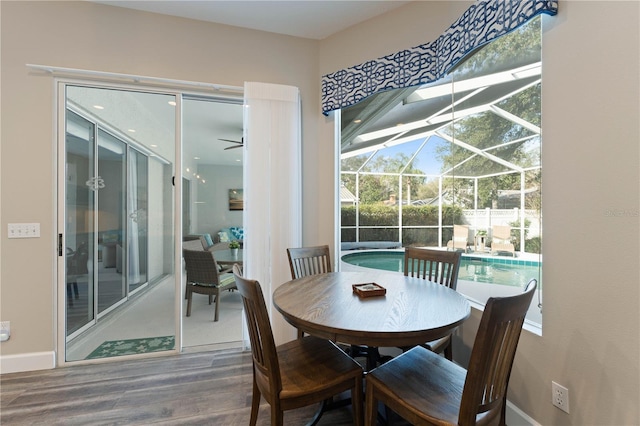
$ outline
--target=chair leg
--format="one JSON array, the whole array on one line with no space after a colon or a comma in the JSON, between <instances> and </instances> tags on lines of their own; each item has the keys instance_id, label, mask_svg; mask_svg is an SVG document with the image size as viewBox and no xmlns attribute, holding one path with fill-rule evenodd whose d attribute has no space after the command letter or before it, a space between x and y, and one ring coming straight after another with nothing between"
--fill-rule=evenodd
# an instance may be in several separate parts
<instances>
[{"instance_id":1,"label":"chair leg","mask_svg":"<svg viewBox=\"0 0 640 426\"><path fill-rule=\"evenodd\" d=\"M214 322L217 322L219 317L219 313L220 297L220 292L218 291L215 295L215 305L214 312L215 310L214 318Z\"/></svg>"},{"instance_id":2,"label":"chair leg","mask_svg":"<svg viewBox=\"0 0 640 426\"><path fill-rule=\"evenodd\" d=\"M280 403L274 402L271 406L271 426L283 426L283 412L279 404Z\"/></svg>"},{"instance_id":3,"label":"chair leg","mask_svg":"<svg viewBox=\"0 0 640 426\"><path fill-rule=\"evenodd\" d=\"M352 401L353 417L355 426L363 426L363 402L362 398L363 394L363 380L360 376L355 379L355 384L351 391L352 395L351 396Z\"/></svg>"},{"instance_id":4,"label":"chair leg","mask_svg":"<svg viewBox=\"0 0 640 426\"><path fill-rule=\"evenodd\" d=\"M503 398L501 410L501 415L500 419L499 426L506 426L506 402L507 404L506 392Z\"/></svg>"},{"instance_id":5,"label":"chair leg","mask_svg":"<svg viewBox=\"0 0 640 426\"><path fill-rule=\"evenodd\" d=\"M69 306L73 306L73 301L72 292L71 283L67 283L66 287L67 295L68 302Z\"/></svg>"},{"instance_id":6,"label":"chair leg","mask_svg":"<svg viewBox=\"0 0 640 426\"><path fill-rule=\"evenodd\" d=\"M250 426L255 426L257 422L257 418L259 410L260 398L260 392L258 388L257 383L255 379L255 372L254 374L253 385L252 402L251 409Z\"/></svg>"},{"instance_id":7,"label":"chair leg","mask_svg":"<svg viewBox=\"0 0 640 426\"><path fill-rule=\"evenodd\" d=\"M283 426L283 412L276 409L272 407L271 425L274 426Z\"/></svg>"},{"instance_id":8,"label":"chair leg","mask_svg":"<svg viewBox=\"0 0 640 426\"><path fill-rule=\"evenodd\" d=\"M452 344L452 338L444 349L444 352L445 358L449 360L449 361L453 361Z\"/></svg>"},{"instance_id":9,"label":"chair leg","mask_svg":"<svg viewBox=\"0 0 640 426\"><path fill-rule=\"evenodd\" d=\"M367 382L365 396L366 401L365 412L365 426L376 426L377 420L377 408L378 402L374 395L373 387L368 380Z\"/></svg>"},{"instance_id":10,"label":"chair leg","mask_svg":"<svg viewBox=\"0 0 640 426\"><path fill-rule=\"evenodd\" d=\"M382 356L379 351L379 347L367 347L366 352L366 356L367 362L366 360L367 371L370 371L380 365L386 362L392 358L388 356Z\"/></svg>"},{"instance_id":11,"label":"chair leg","mask_svg":"<svg viewBox=\"0 0 640 426\"><path fill-rule=\"evenodd\" d=\"M192 296L192 293L191 288L187 287L186 293L187 295L187 311L186 316L189 317L191 316Z\"/></svg>"},{"instance_id":12,"label":"chair leg","mask_svg":"<svg viewBox=\"0 0 640 426\"><path fill-rule=\"evenodd\" d=\"M302 330L298 329L297 330L297 339L302 339L304 336L304 332Z\"/></svg>"}]
</instances>

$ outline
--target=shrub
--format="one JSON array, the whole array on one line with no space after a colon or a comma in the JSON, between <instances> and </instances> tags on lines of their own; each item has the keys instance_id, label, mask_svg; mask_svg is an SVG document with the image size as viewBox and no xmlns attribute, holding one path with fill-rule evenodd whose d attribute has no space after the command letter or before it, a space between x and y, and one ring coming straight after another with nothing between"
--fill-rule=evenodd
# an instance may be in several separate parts
<instances>
[{"instance_id":1,"label":"shrub","mask_svg":"<svg viewBox=\"0 0 640 426\"><path fill-rule=\"evenodd\" d=\"M525 251L528 253L533 253L540 254L541 252L541 238L539 237L533 237L533 238L526 240L525 241Z\"/></svg>"},{"instance_id":2,"label":"shrub","mask_svg":"<svg viewBox=\"0 0 640 426\"><path fill-rule=\"evenodd\" d=\"M376 228L360 229L359 241L399 241L398 220L399 206L389 206L381 204L365 204L360 206L359 213L359 225ZM403 245L437 245L438 230L434 228L411 228L426 226L438 227L438 206L403 206L402 213L402 220L403 224L402 237ZM343 228L341 231L342 241L348 242L355 241L355 230L344 228L356 225L356 206L342 206L341 211L341 220ZM443 223L450 226L456 223L462 223L462 208L453 206L443 206ZM443 231L443 240L446 241L451 238L452 230L445 227Z\"/></svg>"}]
</instances>

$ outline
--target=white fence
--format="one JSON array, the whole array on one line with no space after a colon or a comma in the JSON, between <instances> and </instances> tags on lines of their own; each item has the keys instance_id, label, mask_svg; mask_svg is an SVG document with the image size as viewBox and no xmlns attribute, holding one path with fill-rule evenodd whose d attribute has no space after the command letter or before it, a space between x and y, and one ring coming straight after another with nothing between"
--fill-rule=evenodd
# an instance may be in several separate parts
<instances>
[{"instance_id":1,"label":"white fence","mask_svg":"<svg viewBox=\"0 0 640 426\"><path fill-rule=\"evenodd\" d=\"M517 222L519 223L521 219L521 210L517 208L511 209L493 209L488 208L480 210L463 210L463 216L465 220L465 224L475 231L480 230L484 230L490 232L492 226L497 225L510 225L514 228L520 228L520 226L513 226L512 223ZM541 233L541 223L540 212L535 210L524 210L524 219L530 221L527 233L527 238L539 237Z\"/></svg>"}]
</instances>

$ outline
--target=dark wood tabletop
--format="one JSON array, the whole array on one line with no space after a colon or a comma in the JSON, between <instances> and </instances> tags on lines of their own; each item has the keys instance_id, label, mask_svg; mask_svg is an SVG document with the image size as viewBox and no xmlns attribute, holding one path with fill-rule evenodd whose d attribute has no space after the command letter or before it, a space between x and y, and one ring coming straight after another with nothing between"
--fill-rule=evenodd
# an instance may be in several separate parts
<instances>
[{"instance_id":1,"label":"dark wood tabletop","mask_svg":"<svg viewBox=\"0 0 640 426\"><path fill-rule=\"evenodd\" d=\"M467 300L457 292L439 284L416 278L406 277L400 273L373 270L365 272L337 272L309 276L286 282L276 289L273 295L274 306L290 324L309 334L344 343L379 347L388 346L412 346L445 336L470 316L470 306ZM374 282L386 289L386 295L362 298L354 293L351 285Z\"/></svg>"}]
</instances>

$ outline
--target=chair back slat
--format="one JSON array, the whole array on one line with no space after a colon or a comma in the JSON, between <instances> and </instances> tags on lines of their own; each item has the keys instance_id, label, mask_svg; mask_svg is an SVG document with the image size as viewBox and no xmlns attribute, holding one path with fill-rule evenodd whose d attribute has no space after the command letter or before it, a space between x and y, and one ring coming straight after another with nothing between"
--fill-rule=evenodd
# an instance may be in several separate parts
<instances>
[{"instance_id":1,"label":"chair back slat","mask_svg":"<svg viewBox=\"0 0 640 426\"><path fill-rule=\"evenodd\" d=\"M523 323L538 281L532 279L523 293L516 296L500 298L489 298L486 304L471 354L462 396L459 418L459 425L475 425L479 415L490 419L499 416L506 395L507 387Z\"/></svg>"},{"instance_id":2,"label":"chair back slat","mask_svg":"<svg viewBox=\"0 0 640 426\"><path fill-rule=\"evenodd\" d=\"M275 342L262 290L258 281L243 278L241 270L237 264L232 268L238 290L242 296L246 320L248 328L256 380L261 392L269 402L273 398L277 398L282 388L282 384Z\"/></svg>"},{"instance_id":3,"label":"chair back slat","mask_svg":"<svg viewBox=\"0 0 640 426\"><path fill-rule=\"evenodd\" d=\"M305 276L331 272L332 270L331 266L330 253L328 245L321 246L294 248L288 248L287 251L292 279L300 278Z\"/></svg>"},{"instance_id":4,"label":"chair back slat","mask_svg":"<svg viewBox=\"0 0 640 426\"><path fill-rule=\"evenodd\" d=\"M457 286L457 280L461 256L461 252L456 252L409 247L405 248L404 265L404 275L424 279L444 285L455 290Z\"/></svg>"}]
</instances>

